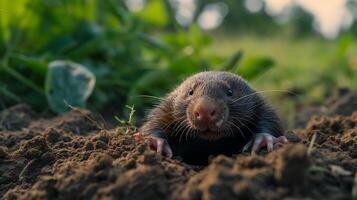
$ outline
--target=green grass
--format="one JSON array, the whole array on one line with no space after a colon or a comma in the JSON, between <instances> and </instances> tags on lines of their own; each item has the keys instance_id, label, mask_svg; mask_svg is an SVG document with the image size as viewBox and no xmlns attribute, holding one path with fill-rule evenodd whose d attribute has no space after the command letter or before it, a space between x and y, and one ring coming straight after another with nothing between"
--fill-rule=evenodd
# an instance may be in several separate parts
<instances>
[{"instance_id":1,"label":"green grass","mask_svg":"<svg viewBox=\"0 0 357 200\"><path fill-rule=\"evenodd\" d=\"M326 76L331 76L333 83L337 87L342 87L357 88L356 76L348 77L344 74L344 70L348 69L357 73L357 56L357 42L350 41L346 52L341 56L338 55L341 50L341 40L329 41L314 37L299 39L293 39L286 36L261 37L249 35L218 35L214 37L213 44L207 49L207 53L222 56L232 55L238 48L245 52L240 66L244 66L248 59L259 57L268 57L275 61L275 66L252 82L255 87L260 90L275 89L279 89L290 90L298 88L304 90L306 95L303 97L310 101L321 101L330 83L325 82ZM346 62L347 64L341 62Z\"/></svg>"}]
</instances>

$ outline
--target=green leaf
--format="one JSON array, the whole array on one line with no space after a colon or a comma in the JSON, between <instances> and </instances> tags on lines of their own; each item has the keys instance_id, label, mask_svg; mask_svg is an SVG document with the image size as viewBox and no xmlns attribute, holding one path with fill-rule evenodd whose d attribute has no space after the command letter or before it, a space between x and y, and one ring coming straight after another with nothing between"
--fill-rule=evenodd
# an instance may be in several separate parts
<instances>
[{"instance_id":1,"label":"green leaf","mask_svg":"<svg viewBox=\"0 0 357 200\"><path fill-rule=\"evenodd\" d=\"M102 28L97 24L93 22L85 21L81 21L76 29L74 33L74 39L75 37L76 41L85 42L93 39L97 37L101 34L102 34Z\"/></svg>"},{"instance_id":2,"label":"green leaf","mask_svg":"<svg viewBox=\"0 0 357 200\"><path fill-rule=\"evenodd\" d=\"M202 32L197 24L192 24L190 28L190 40L191 44L195 47L196 50L200 50L206 46L208 46L211 42L211 38L207 35L206 35Z\"/></svg>"},{"instance_id":3,"label":"green leaf","mask_svg":"<svg viewBox=\"0 0 357 200\"><path fill-rule=\"evenodd\" d=\"M76 107L85 107L86 101L93 91L95 84L95 76L87 69L83 66L79 64L70 61L66 61L58 60L50 63L46 78L45 90L48 102L52 110L57 113L63 113L69 110L68 106L66 104Z\"/></svg>"},{"instance_id":4,"label":"green leaf","mask_svg":"<svg viewBox=\"0 0 357 200\"><path fill-rule=\"evenodd\" d=\"M130 16L124 4L124 2L120 1L106 0L105 3L106 7L106 11L108 11L114 14L118 19L124 23L127 23L131 17Z\"/></svg>"},{"instance_id":5,"label":"green leaf","mask_svg":"<svg viewBox=\"0 0 357 200\"><path fill-rule=\"evenodd\" d=\"M166 11L165 5L163 1L165 0L150 0L152 1L148 1L146 6L145 6L144 10L139 13L138 12L138 16L144 20L148 23L155 26L165 26L168 22L169 20Z\"/></svg>"},{"instance_id":6,"label":"green leaf","mask_svg":"<svg viewBox=\"0 0 357 200\"><path fill-rule=\"evenodd\" d=\"M229 71L236 71L237 67L237 65L241 59L243 54L244 53L240 50L239 50L233 54L223 65L222 70Z\"/></svg>"},{"instance_id":7,"label":"green leaf","mask_svg":"<svg viewBox=\"0 0 357 200\"><path fill-rule=\"evenodd\" d=\"M338 47L338 51L337 55L339 59L341 59L345 58L349 48L353 42L353 40L352 36L348 34L345 34L341 36L338 42L339 43Z\"/></svg>"},{"instance_id":8,"label":"green leaf","mask_svg":"<svg viewBox=\"0 0 357 200\"><path fill-rule=\"evenodd\" d=\"M66 50L71 48L78 44L78 40L77 42L73 37L69 36L57 36L59 37L54 37L54 38L50 40L43 50L44 51L52 52L57 53L61 53Z\"/></svg>"},{"instance_id":9,"label":"green leaf","mask_svg":"<svg viewBox=\"0 0 357 200\"><path fill-rule=\"evenodd\" d=\"M139 33L138 36L138 38L145 42L147 44L151 46L152 47L162 50L170 52L172 52L172 49L165 43L161 40L157 38L151 37L150 36L143 33Z\"/></svg>"},{"instance_id":10,"label":"green leaf","mask_svg":"<svg viewBox=\"0 0 357 200\"><path fill-rule=\"evenodd\" d=\"M26 66L26 67L36 74L38 74L42 77L44 77L46 73L47 69L47 63L43 60L40 58L32 57L20 54L11 54L10 57L9 55L12 65L17 66L22 65Z\"/></svg>"},{"instance_id":11,"label":"green leaf","mask_svg":"<svg viewBox=\"0 0 357 200\"><path fill-rule=\"evenodd\" d=\"M175 76L180 77L186 77L193 74L203 70L203 65L202 65L198 62L191 56L183 55L176 55L176 57L170 61L169 65L167 67L167 72L168 70L171 74L175 74Z\"/></svg>"},{"instance_id":12,"label":"green leaf","mask_svg":"<svg viewBox=\"0 0 357 200\"><path fill-rule=\"evenodd\" d=\"M152 103L156 102L166 93L170 90L177 81L177 77L165 70L151 70L141 76L131 88L128 97L126 104L131 105L135 105L138 114L143 114L143 112L145 107L150 107Z\"/></svg>"},{"instance_id":13,"label":"green leaf","mask_svg":"<svg viewBox=\"0 0 357 200\"><path fill-rule=\"evenodd\" d=\"M137 99L138 95L144 95L148 94L153 95L159 95L164 93L164 91L166 92L171 88L172 84L172 83L176 81L172 74L168 72L165 70L152 70L142 75L136 82L132 87L130 92L128 96L129 96L129 103L132 104L133 100Z\"/></svg>"},{"instance_id":14,"label":"green leaf","mask_svg":"<svg viewBox=\"0 0 357 200\"><path fill-rule=\"evenodd\" d=\"M274 61L271 59L266 57L263 57L259 58L251 58L247 60L246 61L243 65L242 67L238 68L238 74L239 74L243 77L248 80L251 80L262 74L273 67L274 65Z\"/></svg>"}]
</instances>

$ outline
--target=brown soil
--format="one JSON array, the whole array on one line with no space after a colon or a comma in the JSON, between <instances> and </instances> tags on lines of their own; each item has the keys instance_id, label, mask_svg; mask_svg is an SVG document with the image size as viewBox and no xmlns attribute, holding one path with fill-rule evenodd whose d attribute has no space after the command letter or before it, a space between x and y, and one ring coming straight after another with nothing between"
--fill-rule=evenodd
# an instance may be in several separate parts
<instances>
[{"instance_id":1,"label":"brown soil","mask_svg":"<svg viewBox=\"0 0 357 200\"><path fill-rule=\"evenodd\" d=\"M336 95L327 98L323 105L316 105L303 102L303 103L296 106L295 125L296 128L304 128L310 120L312 116L325 116L323 115L331 116L338 115L349 116L355 111L357 111L357 91L352 91L345 88L341 88Z\"/></svg>"},{"instance_id":2,"label":"brown soil","mask_svg":"<svg viewBox=\"0 0 357 200\"><path fill-rule=\"evenodd\" d=\"M354 177L357 171L357 111L350 116L320 117L313 118L304 130L286 133L291 143L271 153L263 153L259 156L239 155L232 158L221 156L212 159L209 165L205 167L189 166L176 159L168 159L149 150L145 144L135 142L131 133L121 134L115 130L100 130L82 114L90 115L90 111L72 112L57 118L45 119L37 116L28 107L22 105L0 112L0 181L0 196L4 199L139 199L297 199L352 199L352 188L357 186L354 182ZM315 142L311 149L307 148L315 134Z\"/></svg>"}]
</instances>

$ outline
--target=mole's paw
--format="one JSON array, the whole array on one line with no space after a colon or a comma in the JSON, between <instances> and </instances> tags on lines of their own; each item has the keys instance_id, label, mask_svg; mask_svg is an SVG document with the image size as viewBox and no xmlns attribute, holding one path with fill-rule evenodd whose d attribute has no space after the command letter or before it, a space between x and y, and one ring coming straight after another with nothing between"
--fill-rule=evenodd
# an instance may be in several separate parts
<instances>
[{"instance_id":1,"label":"mole's paw","mask_svg":"<svg viewBox=\"0 0 357 200\"><path fill-rule=\"evenodd\" d=\"M156 152L168 157L171 158L173 155L172 151L167 141L164 139L157 137L149 136L148 138L147 136L145 137L142 133L138 132L133 135L134 139L138 142L146 142L149 146L151 150L155 150Z\"/></svg>"},{"instance_id":2,"label":"mole's paw","mask_svg":"<svg viewBox=\"0 0 357 200\"><path fill-rule=\"evenodd\" d=\"M144 135L142 133L138 132L134 134L133 135L134 139L138 142L143 142L144 140Z\"/></svg>"},{"instance_id":3,"label":"mole's paw","mask_svg":"<svg viewBox=\"0 0 357 200\"><path fill-rule=\"evenodd\" d=\"M161 138L155 137L148 137L146 140L146 141L152 150L154 150L158 153L168 157L171 158L173 154L171 148L166 140Z\"/></svg>"},{"instance_id":4,"label":"mole's paw","mask_svg":"<svg viewBox=\"0 0 357 200\"><path fill-rule=\"evenodd\" d=\"M274 146L280 146L288 142L287 138L284 136L277 137L277 138L267 133L258 133L260 134L256 134L255 138L250 142L248 144L252 145L252 149L251 153L254 154L260 152L258 151L265 147L267 148L268 152L271 152L274 148Z\"/></svg>"}]
</instances>

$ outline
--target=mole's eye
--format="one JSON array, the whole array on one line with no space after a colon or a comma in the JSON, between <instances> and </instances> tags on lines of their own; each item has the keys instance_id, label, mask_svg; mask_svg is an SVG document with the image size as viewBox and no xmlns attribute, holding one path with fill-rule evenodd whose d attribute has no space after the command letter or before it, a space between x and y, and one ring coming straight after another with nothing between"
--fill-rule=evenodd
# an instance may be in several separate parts
<instances>
[{"instance_id":1,"label":"mole's eye","mask_svg":"<svg viewBox=\"0 0 357 200\"><path fill-rule=\"evenodd\" d=\"M226 93L226 95L231 97L232 95L233 97L233 91L230 89L228 89Z\"/></svg>"},{"instance_id":2,"label":"mole's eye","mask_svg":"<svg viewBox=\"0 0 357 200\"><path fill-rule=\"evenodd\" d=\"M191 96L191 94L192 96L194 92L193 89L191 89L188 94Z\"/></svg>"}]
</instances>

